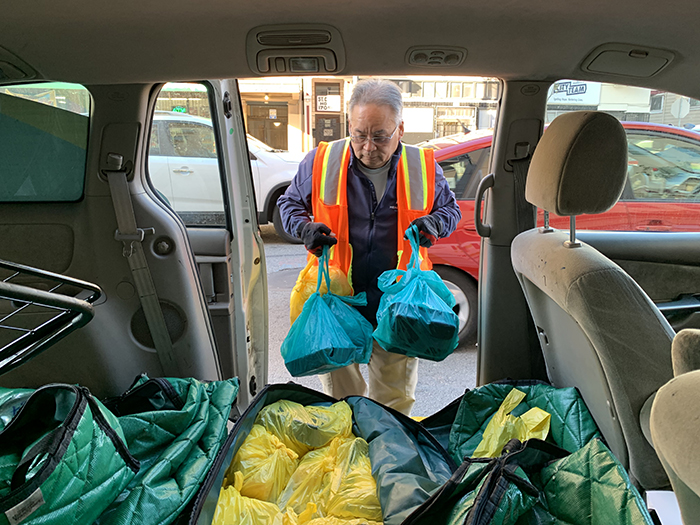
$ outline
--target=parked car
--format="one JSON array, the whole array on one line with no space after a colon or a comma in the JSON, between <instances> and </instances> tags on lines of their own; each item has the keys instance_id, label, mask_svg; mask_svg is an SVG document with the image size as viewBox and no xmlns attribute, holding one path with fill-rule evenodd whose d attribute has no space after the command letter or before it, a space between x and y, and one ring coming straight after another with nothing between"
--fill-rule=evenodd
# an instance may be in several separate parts
<instances>
[{"instance_id":1,"label":"parked car","mask_svg":"<svg viewBox=\"0 0 700 525\"><path fill-rule=\"evenodd\" d=\"M622 122L627 134L629 158L628 163L628 182L618 203L605 214L580 216L577 221L577 229L629 231L680 232L700 231L697 218L700 211L700 133L683 128L645 122ZM477 288L481 239L476 231L474 223L475 194L480 180L488 173L493 130L478 130L467 134L458 134L422 142L420 146L435 149L435 156L456 196L463 216L455 232L449 237L441 240L430 249L430 256L437 272L441 275L455 295L460 323L460 342L472 343L476 341L477 319ZM554 228L567 229L569 219L552 215L551 223Z\"/></svg>"},{"instance_id":2,"label":"parked car","mask_svg":"<svg viewBox=\"0 0 700 525\"><path fill-rule=\"evenodd\" d=\"M211 120L179 112L155 111L150 139L148 166L152 184L167 200L174 210L184 218L187 224L207 223L213 213L223 217L224 209L215 139ZM276 149L247 134L249 156L252 169L259 224L273 222L276 231L286 242L299 243L298 239L286 233L282 226L276 201L289 185L304 154Z\"/></svg>"}]
</instances>

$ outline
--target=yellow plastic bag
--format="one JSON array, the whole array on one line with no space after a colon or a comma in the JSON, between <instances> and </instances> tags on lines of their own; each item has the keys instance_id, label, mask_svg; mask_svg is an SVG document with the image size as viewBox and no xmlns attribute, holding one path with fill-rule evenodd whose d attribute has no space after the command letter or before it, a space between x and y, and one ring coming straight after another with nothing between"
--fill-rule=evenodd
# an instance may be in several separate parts
<instances>
[{"instance_id":1,"label":"yellow plastic bag","mask_svg":"<svg viewBox=\"0 0 700 525\"><path fill-rule=\"evenodd\" d=\"M338 447L336 465L331 482L330 495L324 514L347 519L361 518L367 520L382 521L381 507L377 495L376 481L372 475L368 444L363 438L356 438L344 442Z\"/></svg>"},{"instance_id":2,"label":"yellow plastic bag","mask_svg":"<svg viewBox=\"0 0 700 525\"><path fill-rule=\"evenodd\" d=\"M215 512L212 525L283 525L283 515L275 504L245 497L240 494L240 489L243 483L243 475L237 471L234 476L234 484L222 489L220 495Z\"/></svg>"},{"instance_id":3,"label":"yellow plastic bag","mask_svg":"<svg viewBox=\"0 0 700 525\"><path fill-rule=\"evenodd\" d=\"M235 473L240 472L243 478L240 493L244 496L270 502L275 503L297 467L299 461L296 453L290 449L278 438L260 425L253 425L250 433L236 454L225 475L224 487L233 484Z\"/></svg>"},{"instance_id":4,"label":"yellow plastic bag","mask_svg":"<svg viewBox=\"0 0 700 525\"><path fill-rule=\"evenodd\" d=\"M327 502L329 498L333 472L335 468L336 458L338 449L344 438L334 438L328 446L309 452L303 457L277 502L279 509L292 509L295 513L300 514L306 510L308 503L314 503L318 510L313 517L324 516Z\"/></svg>"},{"instance_id":5,"label":"yellow plastic bag","mask_svg":"<svg viewBox=\"0 0 700 525\"><path fill-rule=\"evenodd\" d=\"M318 261L316 257L309 260L305 268L300 272L295 285L290 296L290 323L293 324L296 319L300 314L307 299L317 290L318 270ZM331 291L334 295L349 296L353 295L353 289L349 282L348 277L339 267L331 263L330 267ZM319 291L323 296L328 290L325 281L324 279Z\"/></svg>"},{"instance_id":6,"label":"yellow plastic bag","mask_svg":"<svg viewBox=\"0 0 700 525\"><path fill-rule=\"evenodd\" d=\"M280 400L262 409L255 421L277 437L289 448L301 457L311 450L323 447L329 444L333 438L339 437L347 438L351 436L352 424L352 411L349 405L344 402L335 403L329 407L306 406L287 400Z\"/></svg>"},{"instance_id":7,"label":"yellow plastic bag","mask_svg":"<svg viewBox=\"0 0 700 525\"><path fill-rule=\"evenodd\" d=\"M317 518L310 520L303 525L382 525L382 522L377 522L361 518L351 519L347 519L339 518L332 516L326 516L328 517Z\"/></svg>"},{"instance_id":8,"label":"yellow plastic bag","mask_svg":"<svg viewBox=\"0 0 700 525\"><path fill-rule=\"evenodd\" d=\"M506 397L484 431L482 440L473 453L473 457L495 457L500 456L503 448L509 440L516 439L523 441L534 438L544 440L549 432L551 415L542 409L535 407L520 416L513 416L509 413L515 409L527 395L523 392L513 388Z\"/></svg>"},{"instance_id":9,"label":"yellow plastic bag","mask_svg":"<svg viewBox=\"0 0 700 525\"><path fill-rule=\"evenodd\" d=\"M305 511L298 515L293 509L287 508L283 516L283 525L303 525L307 523L312 520L313 516L317 513L317 507L314 503L308 502Z\"/></svg>"},{"instance_id":10,"label":"yellow plastic bag","mask_svg":"<svg viewBox=\"0 0 700 525\"><path fill-rule=\"evenodd\" d=\"M302 512L308 502L313 502L317 507L317 515L311 514L313 518L331 516L346 519L356 519L382 521L381 507L377 497L376 483L372 475L369 454L369 446L365 440L353 437L349 439L336 437L329 446L309 453L303 458L278 501L278 507L291 509L295 512Z\"/></svg>"},{"instance_id":11,"label":"yellow plastic bag","mask_svg":"<svg viewBox=\"0 0 700 525\"><path fill-rule=\"evenodd\" d=\"M382 522L373 521L362 518L345 519L332 516L312 518L317 509L314 503L308 503L305 511L301 514L297 515L292 509L288 509L283 516L283 525L382 525Z\"/></svg>"}]
</instances>

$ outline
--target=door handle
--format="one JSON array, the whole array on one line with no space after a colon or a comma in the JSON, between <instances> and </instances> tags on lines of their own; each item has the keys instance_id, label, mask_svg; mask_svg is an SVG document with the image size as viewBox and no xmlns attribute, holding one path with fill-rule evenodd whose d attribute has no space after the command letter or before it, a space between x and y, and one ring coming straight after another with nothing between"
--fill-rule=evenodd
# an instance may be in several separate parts
<instances>
[{"instance_id":1,"label":"door handle","mask_svg":"<svg viewBox=\"0 0 700 525\"><path fill-rule=\"evenodd\" d=\"M650 220L644 225L637 226L636 229L639 231L645 231L658 232L671 231L672 227L668 225L664 225L661 220Z\"/></svg>"},{"instance_id":2,"label":"door handle","mask_svg":"<svg viewBox=\"0 0 700 525\"><path fill-rule=\"evenodd\" d=\"M189 175L195 172L187 167L183 167L179 169L173 169L173 173L175 173L185 175Z\"/></svg>"},{"instance_id":3,"label":"door handle","mask_svg":"<svg viewBox=\"0 0 700 525\"><path fill-rule=\"evenodd\" d=\"M475 200L475 213L474 222L477 233L482 237L489 237L491 233L491 226L482 222L481 216L482 208L482 200L485 193L488 189L493 187L495 180L494 174L492 172L482 179L477 189Z\"/></svg>"}]
</instances>

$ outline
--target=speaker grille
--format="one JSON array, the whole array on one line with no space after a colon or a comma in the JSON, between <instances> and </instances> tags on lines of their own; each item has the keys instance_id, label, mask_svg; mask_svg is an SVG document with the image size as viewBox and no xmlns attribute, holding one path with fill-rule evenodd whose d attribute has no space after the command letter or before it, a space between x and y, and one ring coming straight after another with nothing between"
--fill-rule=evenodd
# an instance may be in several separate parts
<instances>
[{"instance_id":1,"label":"speaker grille","mask_svg":"<svg viewBox=\"0 0 700 525\"><path fill-rule=\"evenodd\" d=\"M167 329L173 343L179 340L183 335L185 330L186 322L179 310L170 304L161 301L160 304ZM131 331L135 339L142 345L149 348L155 348L153 341L146 319L145 314L141 306L132 317L130 325Z\"/></svg>"},{"instance_id":2,"label":"speaker grille","mask_svg":"<svg viewBox=\"0 0 700 525\"><path fill-rule=\"evenodd\" d=\"M303 46L328 44L331 40L331 36L329 32L321 31L297 31L293 32L279 31L269 31L259 33L256 40L261 44L267 46Z\"/></svg>"}]
</instances>

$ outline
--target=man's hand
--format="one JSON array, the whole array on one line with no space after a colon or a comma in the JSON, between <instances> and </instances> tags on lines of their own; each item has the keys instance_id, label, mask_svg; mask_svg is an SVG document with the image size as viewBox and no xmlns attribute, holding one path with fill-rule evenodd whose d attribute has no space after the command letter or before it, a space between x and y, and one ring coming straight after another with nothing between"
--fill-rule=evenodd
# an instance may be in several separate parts
<instances>
[{"instance_id":1,"label":"man's hand","mask_svg":"<svg viewBox=\"0 0 700 525\"><path fill-rule=\"evenodd\" d=\"M337 244L337 238L331 236L331 229L326 225L322 223L308 222L301 229L299 235L300 239L304 242L306 249L317 257L321 257L323 250L323 246L331 246Z\"/></svg>"},{"instance_id":2,"label":"man's hand","mask_svg":"<svg viewBox=\"0 0 700 525\"><path fill-rule=\"evenodd\" d=\"M428 215L418 218L411 223L411 225L415 225L419 231L419 243L421 247L429 248L437 241L441 232L443 227L442 222L439 218L432 215Z\"/></svg>"}]
</instances>

